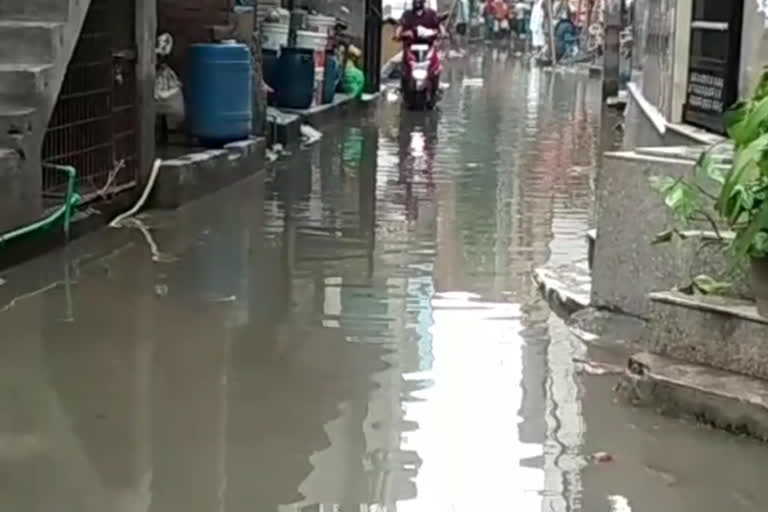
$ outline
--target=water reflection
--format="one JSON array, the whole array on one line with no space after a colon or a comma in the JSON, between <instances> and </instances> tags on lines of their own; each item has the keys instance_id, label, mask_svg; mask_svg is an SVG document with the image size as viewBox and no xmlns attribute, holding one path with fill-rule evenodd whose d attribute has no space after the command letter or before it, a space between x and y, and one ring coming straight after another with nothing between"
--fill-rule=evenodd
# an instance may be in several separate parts
<instances>
[{"instance_id":1,"label":"water reflection","mask_svg":"<svg viewBox=\"0 0 768 512\"><path fill-rule=\"evenodd\" d=\"M392 106L379 113L377 130L364 124L363 133L378 132L375 196L377 224L372 267L363 279L356 252L336 238L321 263L302 267L314 275L322 275L323 300L314 307L323 326L341 330L348 342L386 346L388 367L372 376L378 388L366 399L367 414L353 419L354 404L343 404L341 418L326 425L332 445L311 458L315 470L300 486L305 497L294 509L313 504L339 505L342 511L377 505L386 510L473 510L512 504L525 510L570 510L579 499L580 441L584 430L571 358L584 348L566 345L549 352L549 311L538 299L529 277L533 266L549 259L553 238L572 254L584 254L580 234L589 219L589 161L573 162L572 154L594 154L595 140L573 133L595 119L585 119L586 82L573 78L545 76L511 64L493 69L492 81L507 77L506 88L478 89L465 84L461 71L450 75L456 87L449 92L442 112L417 116ZM315 218L303 210L305 203L286 203L279 187L294 168L276 170L277 208L298 212L297 223L325 233L335 223L332 211ZM351 444L361 451L367 490L384 489L349 501L345 486L361 486L338 469L358 466L343 462ZM540 108L542 100L570 86L579 93L559 113ZM357 186L342 184L324 194L322 204L332 204ZM557 203L562 195L574 201L561 210L566 222L556 225ZM556 136L578 138L583 146L573 149L557 143ZM555 137L537 137L544 128ZM561 324L559 336L570 339ZM356 179L348 172L341 181ZM362 434L351 427L362 424ZM346 144L326 141L330 147ZM550 89L538 89L543 81Z\"/></svg>"},{"instance_id":2,"label":"water reflection","mask_svg":"<svg viewBox=\"0 0 768 512\"><path fill-rule=\"evenodd\" d=\"M589 354L539 298L529 274L541 263L583 265L586 249L582 236L591 216L591 176L597 153L596 87L577 74L550 74L490 51L447 71L452 85L439 112L428 115L401 112L399 105L384 105L375 117L329 130L320 144L273 168L267 187L256 179L175 213L154 213L143 220L154 243L138 230L105 231L13 271L0 291L0 333L0 506L4 510L230 511L337 512L522 510L526 511L627 510L763 510L767 500L760 477L764 448L614 404L609 380L577 376L572 358ZM589 454L600 449L616 454L616 463L609 468L592 465Z\"/></svg>"}]
</instances>

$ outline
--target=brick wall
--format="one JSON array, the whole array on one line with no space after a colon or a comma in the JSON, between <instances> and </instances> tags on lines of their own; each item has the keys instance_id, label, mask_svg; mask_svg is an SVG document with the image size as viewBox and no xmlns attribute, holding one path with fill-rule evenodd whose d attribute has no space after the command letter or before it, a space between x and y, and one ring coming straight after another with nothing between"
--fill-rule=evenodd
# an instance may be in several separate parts
<instances>
[{"instance_id":1,"label":"brick wall","mask_svg":"<svg viewBox=\"0 0 768 512\"><path fill-rule=\"evenodd\" d=\"M191 44L201 42L209 42L213 40L215 31L221 34L221 30L215 30L214 27L235 27L238 18L232 9L239 3L235 0L158 0L158 33L169 32L174 38L174 48L170 60L171 66L184 78L184 58L187 48Z\"/></svg>"},{"instance_id":2,"label":"brick wall","mask_svg":"<svg viewBox=\"0 0 768 512\"><path fill-rule=\"evenodd\" d=\"M261 87L262 80L261 67L261 50L258 38L254 38L254 13L236 12L235 7L255 4L251 0L157 0L158 24L158 33L169 32L174 38L174 48L168 63L178 73L183 83L185 78L185 57L189 45L201 42L211 42L224 39L235 39L250 46L252 54L255 58L254 67L254 119L253 134L262 135L264 130L264 111L266 104L266 99Z\"/></svg>"}]
</instances>

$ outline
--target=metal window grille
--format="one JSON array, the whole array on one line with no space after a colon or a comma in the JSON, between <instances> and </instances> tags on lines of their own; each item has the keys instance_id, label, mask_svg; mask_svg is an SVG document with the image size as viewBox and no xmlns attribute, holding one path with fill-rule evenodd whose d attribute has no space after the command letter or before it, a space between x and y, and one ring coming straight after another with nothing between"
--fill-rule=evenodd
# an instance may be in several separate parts
<instances>
[{"instance_id":1,"label":"metal window grille","mask_svg":"<svg viewBox=\"0 0 768 512\"><path fill-rule=\"evenodd\" d=\"M125 20L133 20L133 2L122 0L93 0L63 82L58 100L51 118L43 144L43 162L49 164L73 165L78 171L77 185L79 191L86 200L103 198L136 185L136 86L134 61L130 58L134 44L134 24ZM60 201L65 191L65 180L58 174L43 167L43 197L54 202Z\"/></svg>"}]
</instances>

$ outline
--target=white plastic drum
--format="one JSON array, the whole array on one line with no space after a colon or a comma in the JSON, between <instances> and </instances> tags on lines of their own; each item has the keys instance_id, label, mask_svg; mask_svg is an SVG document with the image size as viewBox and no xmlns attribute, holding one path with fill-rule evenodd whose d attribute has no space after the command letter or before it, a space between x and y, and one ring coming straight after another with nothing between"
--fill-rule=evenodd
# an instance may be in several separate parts
<instances>
[{"instance_id":1,"label":"white plastic drum","mask_svg":"<svg viewBox=\"0 0 768 512\"><path fill-rule=\"evenodd\" d=\"M316 15L308 15L306 19L306 26L311 31L333 35L336 23L336 18L328 16Z\"/></svg>"},{"instance_id":2,"label":"white plastic drum","mask_svg":"<svg viewBox=\"0 0 768 512\"><path fill-rule=\"evenodd\" d=\"M310 49L314 51L315 57L315 63L316 67L324 67L325 61L325 52L328 40L328 36L326 33L322 33L310 31L304 31L300 30L296 32L296 48Z\"/></svg>"},{"instance_id":3,"label":"white plastic drum","mask_svg":"<svg viewBox=\"0 0 768 512\"><path fill-rule=\"evenodd\" d=\"M280 51L281 47L287 45L289 33L289 25L285 24L269 23L263 23L261 32L262 34L262 48Z\"/></svg>"},{"instance_id":4,"label":"white plastic drum","mask_svg":"<svg viewBox=\"0 0 768 512\"><path fill-rule=\"evenodd\" d=\"M296 47L301 48L317 50L325 50L328 39L328 34L324 32L322 33L314 31L298 30L296 32Z\"/></svg>"}]
</instances>

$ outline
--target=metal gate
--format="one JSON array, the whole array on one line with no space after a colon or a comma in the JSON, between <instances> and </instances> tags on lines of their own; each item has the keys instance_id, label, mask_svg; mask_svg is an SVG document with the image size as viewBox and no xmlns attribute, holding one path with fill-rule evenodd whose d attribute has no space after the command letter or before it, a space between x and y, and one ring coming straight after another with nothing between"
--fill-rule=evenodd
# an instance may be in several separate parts
<instances>
[{"instance_id":1,"label":"metal gate","mask_svg":"<svg viewBox=\"0 0 768 512\"><path fill-rule=\"evenodd\" d=\"M85 201L104 199L115 193L134 187L137 182L137 92L135 70L134 0L92 0L78 41L63 82L58 100L51 118L43 144L43 164L73 165L77 170L77 188ZM43 165L43 196L46 201L60 202L65 192L66 179Z\"/></svg>"}]
</instances>

